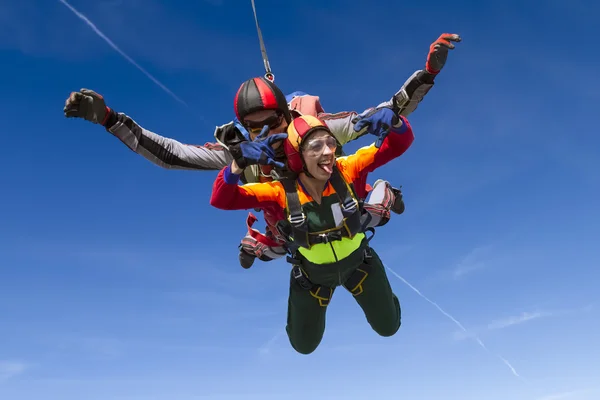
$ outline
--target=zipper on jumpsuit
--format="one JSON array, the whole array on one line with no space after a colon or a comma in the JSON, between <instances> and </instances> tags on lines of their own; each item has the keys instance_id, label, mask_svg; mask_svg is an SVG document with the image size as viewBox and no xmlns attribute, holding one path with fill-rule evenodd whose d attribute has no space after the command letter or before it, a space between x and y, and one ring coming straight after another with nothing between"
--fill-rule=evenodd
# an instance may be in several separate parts
<instances>
[{"instance_id":1,"label":"zipper on jumpsuit","mask_svg":"<svg viewBox=\"0 0 600 400\"><path fill-rule=\"evenodd\" d=\"M337 264L339 261L337 257L337 255L335 251L331 242L329 242L329 244L333 253L334 257L336 261ZM341 276L340 266L338 264L338 275L340 287L342 285Z\"/></svg>"}]
</instances>

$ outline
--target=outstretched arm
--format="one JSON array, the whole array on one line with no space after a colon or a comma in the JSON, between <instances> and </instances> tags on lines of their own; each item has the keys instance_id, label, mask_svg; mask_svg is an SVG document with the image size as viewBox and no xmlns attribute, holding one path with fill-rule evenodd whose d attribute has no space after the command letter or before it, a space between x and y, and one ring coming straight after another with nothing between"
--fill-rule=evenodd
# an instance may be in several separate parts
<instances>
[{"instance_id":1,"label":"outstretched arm","mask_svg":"<svg viewBox=\"0 0 600 400\"><path fill-rule=\"evenodd\" d=\"M200 170L219 170L228 165L233 159L228 149L219 144L207 143L203 146L184 144L176 140L159 135L144 128L138 124L130 117L123 113L117 113L111 110L111 114L105 126L107 130L132 150L158 166L169 169Z\"/></svg>"},{"instance_id":2,"label":"outstretched arm","mask_svg":"<svg viewBox=\"0 0 600 400\"><path fill-rule=\"evenodd\" d=\"M322 113L317 116L324 121L342 146L347 143L357 139L366 134L370 133L367 126L361 129L355 129L355 125L360 116L364 115L369 112L384 107L396 107L399 115L407 116L413 112L429 91L433 87L435 75L429 73L425 70L419 70L414 73L407 79L402 87L388 100L379 104L375 107L371 107L365 110L360 114L354 111L339 112L334 114L330 113Z\"/></svg>"},{"instance_id":3,"label":"outstretched arm","mask_svg":"<svg viewBox=\"0 0 600 400\"><path fill-rule=\"evenodd\" d=\"M460 35L444 33L431 44L424 69L415 71L405 82L401 88L388 100L365 110L359 114L353 111L341 112L333 114L323 113L318 115L328 126L342 146L370 132L369 127L356 128L356 123L361 117L381 108L386 107L394 109L398 115L408 116L415 110L433 86L435 78L441 71L445 64L449 50L455 47L452 42L461 42Z\"/></svg>"},{"instance_id":4,"label":"outstretched arm","mask_svg":"<svg viewBox=\"0 0 600 400\"><path fill-rule=\"evenodd\" d=\"M227 149L221 145L208 143L202 146L184 144L175 140L161 136L142 127L126 114L118 113L106 106L103 96L89 89L82 89L78 92L72 92L65 103L64 113L67 118L82 118L93 123L101 125L133 151L141 155L153 163L164 168L173 169L200 170L219 170L229 164L233 158Z\"/></svg>"},{"instance_id":5,"label":"outstretched arm","mask_svg":"<svg viewBox=\"0 0 600 400\"><path fill-rule=\"evenodd\" d=\"M459 42L462 40L460 35L444 33L435 41L430 46L424 69L416 71L409 77L397 93L388 101L380 104L377 108L389 106L390 107L396 107L399 115L408 116L418 107L418 105L433 86L435 78L442 70L446 62L449 50L454 49L455 45L451 42Z\"/></svg>"}]
</instances>

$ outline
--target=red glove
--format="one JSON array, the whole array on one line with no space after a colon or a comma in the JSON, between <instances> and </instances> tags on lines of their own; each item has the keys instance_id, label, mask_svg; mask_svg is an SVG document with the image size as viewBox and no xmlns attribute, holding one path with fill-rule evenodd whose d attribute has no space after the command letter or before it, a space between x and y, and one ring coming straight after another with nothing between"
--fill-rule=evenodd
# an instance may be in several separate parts
<instances>
[{"instance_id":1,"label":"red glove","mask_svg":"<svg viewBox=\"0 0 600 400\"><path fill-rule=\"evenodd\" d=\"M434 75L438 74L444 66L446 61L449 50L455 48L454 44L450 42L459 42L463 39L457 34L452 34L444 33L434 42L430 45L430 49L426 63L426 71L431 74Z\"/></svg>"}]
</instances>

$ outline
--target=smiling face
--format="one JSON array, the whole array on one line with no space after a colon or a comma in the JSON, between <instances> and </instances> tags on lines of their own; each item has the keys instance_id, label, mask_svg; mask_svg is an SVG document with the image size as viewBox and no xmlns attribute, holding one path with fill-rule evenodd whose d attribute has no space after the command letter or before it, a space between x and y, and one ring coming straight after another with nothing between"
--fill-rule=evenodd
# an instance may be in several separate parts
<instances>
[{"instance_id":1,"label":"smiling face","mask_svg":"<svg viewBox=\"0 0 600 400\"><path fill-rule=\"evenodd\" d=\"M319 129L307 137L302 143L302 155L307 171L316 179L325 181L329 179L333 171L333 167L335 162L335 152L337 145L335 138L325 130Z\"/></svg>"}]
</instances>

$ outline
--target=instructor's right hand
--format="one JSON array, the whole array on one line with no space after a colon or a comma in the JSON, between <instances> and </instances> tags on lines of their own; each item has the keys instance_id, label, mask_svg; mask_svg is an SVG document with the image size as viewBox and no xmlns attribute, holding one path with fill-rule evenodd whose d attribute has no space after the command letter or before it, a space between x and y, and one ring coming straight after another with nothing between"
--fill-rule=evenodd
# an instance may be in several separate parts
<instances>
[{"instance_id":1,"label":"instructor's right hand","mask_svg":"<svg viewBox=\"0 0 600 400\"><path fill-rule=\"evenodd\" d=\"M93 123L104 125L106 119L109 114L110 110L106 105L103 96L89 89L82 88L79 92L72 92L65 102L64 113L66 118L82 118Z\"/></svg>"}]
</instances>

